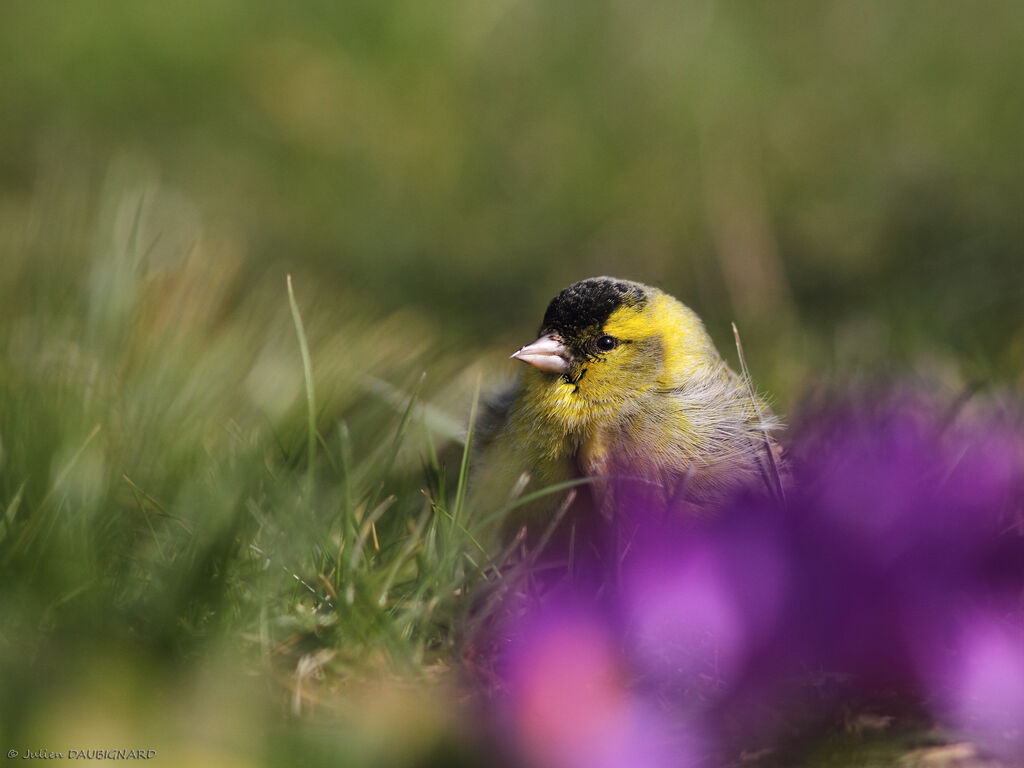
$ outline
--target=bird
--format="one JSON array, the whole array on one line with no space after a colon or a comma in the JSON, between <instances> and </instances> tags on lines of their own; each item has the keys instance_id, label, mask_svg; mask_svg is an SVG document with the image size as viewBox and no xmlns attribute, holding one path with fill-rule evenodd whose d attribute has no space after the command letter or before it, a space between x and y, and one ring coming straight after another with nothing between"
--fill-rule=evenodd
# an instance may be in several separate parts
<instances>
[{"instance_id":1,"label":"bird","mask_svg":"<svg viewBox=\"0 0 1024 768\"><path fill-rule=\"evenodd\" d=\"M740 490L753 487L768 493L782 493L783 454L772 434L781 424L748 383L723 360L697 313L659 288L628 280L604 276L581 280L560 291L548 304L536 339L510 355L525 366L517 383L492 402L481 430L478 490L502 503L525 492L575 480L589 484L590 507L606 517L615 514L615 490L624 484L645 489L645 498L707 514ZM558 497L538 499L529 506L533 518L551 515Z\"/></svg>"}]
</instances>

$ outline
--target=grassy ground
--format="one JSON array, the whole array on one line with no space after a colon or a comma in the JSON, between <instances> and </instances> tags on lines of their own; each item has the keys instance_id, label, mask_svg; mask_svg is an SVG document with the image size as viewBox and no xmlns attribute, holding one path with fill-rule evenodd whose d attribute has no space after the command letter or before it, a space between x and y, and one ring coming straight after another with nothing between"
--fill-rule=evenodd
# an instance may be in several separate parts
<instances>
[{"instance_id":1,"label":"grassy ground","mask_svg":"<svg viewBox=\"0 0 1024 768\"><path fill-rule=\"evenodd\" d=\"M3 265L3 285L10 286L0 383L0 483L4 500L0 547L2 581L3 742L12 746L148 745L187 764L192 749L216 764L232 739L253 764L289 762L292 749L320 749L333 764L338 755L304 730L291 733L288 714L303 715L320 699L336 702L345 682L408 677L420 687L440 686L438 671L455 662L455 632L474 583L490 578L465 509L464 418L422 406L424 351L406 343L415 333L402 319L373 323L332 311L303 324L300 304L311 305L316 284L297 281L295 295L283 280L238 295L237 276L200 242L168 269L155 261L142 198L110 200L110 218L90 224L91 254L49 252ZM401 697L368 687L356 700L382 698L375 706L412 707ZM428 742L455 715L423 709ZM436 364L447 386L459 370ZM61 277L85 273L89 280L75 286ZM365 764L346 742L352 765Z\"/></svg>"}]
</instances>

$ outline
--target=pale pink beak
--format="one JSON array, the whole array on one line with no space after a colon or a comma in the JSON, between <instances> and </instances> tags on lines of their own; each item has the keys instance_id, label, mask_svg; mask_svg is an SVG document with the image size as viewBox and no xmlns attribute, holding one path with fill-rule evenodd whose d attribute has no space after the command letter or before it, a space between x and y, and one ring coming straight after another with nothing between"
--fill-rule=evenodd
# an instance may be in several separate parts
<instances>
[{"instance_id":1,"label":"pale pink beak","mask_svg":"<svg viewBox=\"0 0 1024 768\"><path fill-rule=\"evenodd\" d=\"M534 366L545 373L565 374L571 367L569 350L556 334L548 334L539 338L534 342L523 347L511 355L511 357Z\"/></svg>"}]
</instances>

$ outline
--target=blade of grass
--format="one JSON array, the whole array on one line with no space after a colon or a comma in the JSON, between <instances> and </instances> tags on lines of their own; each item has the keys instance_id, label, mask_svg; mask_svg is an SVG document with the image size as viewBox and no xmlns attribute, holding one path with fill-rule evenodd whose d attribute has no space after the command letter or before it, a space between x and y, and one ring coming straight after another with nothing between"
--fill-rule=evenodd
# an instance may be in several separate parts
<instances>
[{"instance_id":1,"label":"blade of grass","mask_svg":"<svg viewBox=\"0 0 1024 768\"><path fill-rule=\"evenodd\" d=\"M438 505L434 504L432 508L451 523L458 532L462 534L486 556L488 556L488 552L467 527L457 520L446 510Z\"/></svg>"},{"instance_id":2,"label":"blade of grass","mask_svg":"<svg viewBox=\"0 0 1024 768\"><path fill-rule=\"evenodd\" d=\"M386 604L388 594L401 568L415 552L418 544L422 544L422 535L431 512L431 508L428 503L420 516L414 529L401 551L395 558L388 570L378 596L377 604L382 607Z\"/></svg>"},{"instance_id":3,"label":"blade of grass","mask_svg":"<svg viewBox=\"0 0 1024 768\"><path fill-rule=\"evenodd\" d=\"M501 573L500 566L511 557L516 550L526 542L527 530L524 525L492 566L499 578L488 583L494 584L493 590L487 597L482 606L468 622L469 629L464 635L469 638L474 637L483 623L487 621L500 602L510 590L530 579L537 566L537 560L547 546L554 533L561 524L577 495L575 490L570 490L559 506L537 543L523 560L514 566L509 573ZM570 551L570 568L572 554Z\"/></svg>"},{"instance_id":4,"label":"blade of grass","mask_svg":"<svg viewBox=\"0 0 1024 768\"><path fill-rule=\"evenodd\" d=\"M19 486L12 499L4 511L2 518L4 525L4 539L9 535L22 500L27 481L23 481Z\"/></svg>"},{"instance_id":5,"label":"blade of grass","mask_svg":"<svg viewBox=\"0 0 1024 768\"><path fill-rule=\"evenodd\" d=\"M122 478L129 487L134 495L137 495L147 502L162 516L178 524L184 531L190 535L194 534L194 528L181 518L170 513L161 502L139 486L130 478L126 474L122 474Z\"/></svg>"},{"instance_id":6,"label":"blade of grass","mask_svg":"<svg viewBox=\"0 0 1024 768\"><path fill-rule=\"evenodd\" d=\"M394 505L397 500L396 496L392 494L385 498L364 520L362 526L362 530L358 538L351 554L350 567L353 571L358 565L359 559L365 547L366 540L374 530L374 526L377 520Z\"/></svg>"},{"instance_id":7,"label":"blade of grass","mask_svg":"<svg viewBox=\"0 0 1024 768\"><path fill-rule=\"evenodd\" d=\"M129 487L135 500L136 504L144 519L160 558L165 564L169 561L160 543L159 538L147 512L145 507L144 500L140 493L130 484Z\"/></svg>"},{"instance_id":8,"label":"blade of grass","mask_svg":"<svg viewBox=\"0 0 1024 768\"><path fill-rule=\"evenodd\" d=\"M289 273L286 279L288 296L290 308L299 343L305 383L307 403L307 425L308 429L307 442L307 474L308 492L311 493L313 488L313 479L317 440L316 419L316 403L311 358L304 326L294 294L292 277Z\"/></svg>"},{"instance_id":9,"label":"blade of grass","mask_svg":"<svg viewBox=\"0 0 1024 768\"><path fill-rule=\"evenodd\" d=\"M555 494L581 485L593 483L601 478L588 477L579 478L554 484L522 496L507 504L496 511L482 518L480 522L481 527L493 524L513 511L551 494Z\"/></svg>"},{"instance_id":10,"label":"blade of grass","mask_svg":"<svg viewBox=\"0 0 1024 768\"><path fill-rule=\"evenodd\" d=\"M357 524L355 518L355 496L353 492L353 480L351 436L346 422L342 420L338 426L338 433L341 459L343 504L342 515L342 534L337 555L337 560L342 566L339 575L342 579L346 578L342 553L345 546L352 543L356 540ZM340 581L336 586L340 588Z\"/></svg>"},{"instance_id":11,"label":"blade of grass","mask_svg":"<svg viewBox=\"0 0 1024 768\"><path fill-rule=\"evenodd\" d=\"M380 464L366 506L371 509L376 507L381 493L393 469L399 451L404 441L419 398L419 394L426 376L425 371L420 377L412 392L408 397L407 403L400 419L399 423L384 460Z\"/></svg>"},{"instance_id":12,"label":"blade of grass","mask_svg":"<svg viewBox=\"0 0 1024 768\"><path fill-rule=\"evenodd\" d=\"M481 385L481 380L478 376L470 412L459 475L456 488L456 493L451 514L453 520L457 525L461 525L462 515L468 483L469 464L472 452L473 435L477 415Z\"/></svg>"},{"instance_id":13,"label":"blade of grass","mask_svg":"<svg viewBox=\"0 0 1024 768\"><path fill-rule=\"evenodd\" d=\"M440 464L432 434L425 418L421 415L421 425L424 431L424 436L427 454L427 462L426 471L436 477L440 469Z\"/></svg>"},{"instance_id":14,"label":"blade of grass","mask_svg":"<svg viewBox=\"0 0 1024 768\"><path fill-rule=\"evenodd\" d=\"M88 446L101 430L102 424L96 424L76 451L60 471L52 484L34 512L29 518L11 548L4 557L3 564L7 564L21 549L29 545L35 537L40 527L49 516L48 511L55 493L62 485ZM51 528L54 521L50 520Z\"/></svg>"},{"instance_id":15,"label":"blade of grass","mask_svg":"<svg viewBox=\"0 0 1024 768\"><path fill-rule=\"evenodd\" d=\"M441 410L427 403L421 402L416 409L424 423L435 433L446 439L461 443L465 439L460 423ZM384 380L373 376L364 376L363 381L363 388L367 391L380 397L396 409L403 409L408 399L406 393Z\"/></svg>"},{"instance_id":16,"label":"blade of grass","mask_svg":"<svg viewBox=\"0 0 1024 768\"><path fill-rule=\"evenodd\" d=\"M735 322L732 325L742 377L747 389L748 395L754 408L759 421L763 421L763 411L754 391L752 380L746 363L739 332ZM773 486L772 490L776 493L780 503L785 504L786 498L772 447L771 439L767 432L763 431L764 448L770 470L771 478Z\"/></svg>"}]
</instances>

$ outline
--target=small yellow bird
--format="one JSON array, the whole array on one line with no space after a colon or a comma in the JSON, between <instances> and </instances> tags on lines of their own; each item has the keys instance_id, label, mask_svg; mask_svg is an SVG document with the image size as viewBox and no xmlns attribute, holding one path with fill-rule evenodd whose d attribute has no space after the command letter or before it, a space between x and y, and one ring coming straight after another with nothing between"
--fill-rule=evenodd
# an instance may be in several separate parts
<instances>
[{"instance_id":1,"label":"small yellow bird","mask_svg":"<svg viewBox=\"0 0 1024 768\"><path fill-rule=\"evenodd\" d=\"M658 489L657 497L668 504L680 499L696 507L712 507L740 488L756 483L781 492L776 463L777 446L767 434L779 425L769 409L754 396L746 381L729 368L718 353L697 314L654 286L608 277L596 277L577 282L559 293L548 305L537 340L516 351L512 357L528 365L516 387L494 407L479 463L482 471L477 487L499 502L522 490L528 478L531 491L578 477L593 478L598 493L606 496L596 505L607 513L609 481L627 479Z\"/></svg>"}]
</instances>

